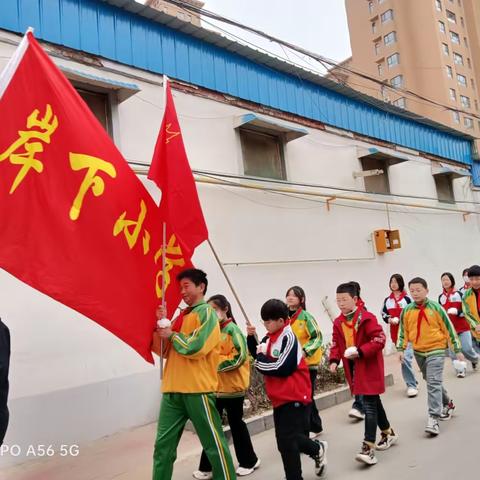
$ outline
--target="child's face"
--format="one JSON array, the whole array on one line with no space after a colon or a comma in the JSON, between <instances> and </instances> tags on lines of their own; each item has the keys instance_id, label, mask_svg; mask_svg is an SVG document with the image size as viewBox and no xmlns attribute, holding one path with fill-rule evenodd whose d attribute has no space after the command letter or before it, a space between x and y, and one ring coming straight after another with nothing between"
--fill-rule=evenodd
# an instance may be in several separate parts
<instances>
[{"instance_id":1,"label":"child's face","mask_svg":"<svg viewBox=\"0 0 480 480\"><path fill-rule=\"evenodd\" d=\"M445 290L452 288L452 283L450 279L447 275L443 275L441 279L442 285Z\"/></svg>"},{"instance_id":2,"label":"child's face","mask_svg":"<svg viewBox=\"0 0 480 480\"><path fill-rule=\"evenodd\" d=\"M301 301L295 294L291 289L287 294L286 299L286 303L288 307L292 310L294 309L298 309L300 307Z\"/></svg>"},{"instance_id":3,"label":"child's face","mask_svg":"<svg viewBox=\"0 0 480 480\"><path fill-rule=\"evenodd\" d=\"M269 334L272 334L280 330L284 327L285 323L285 319L281 318L280 319L272 320L264 320L264 325L266 329Z\"/></svg>"},{"instance_id":4,"label":"child's face","mask_svg":"<svg viewBox=\"0 0 480 480\"><path fill-rule=\"evenodd\" d=\"M480 276L472 276L474 277L469 277L470 283L472 288L473 288L476 290L480 289Z\"/></svg>"},{"instance_id":5,"label":"child's face","mask_svg":"<svg viewBox=\"0 0 480 480\"><path fill-rule=\"evenodd\" d=\"M220 321L228 320L227 319L227 309L224 310L218 306L215 302L211 301L213 302L209 302L209 304L215 311Z\"/></svg>"},{"instance_id":6,"label":"child's face","mask_svg":"<svg viewBox=\"0 0 480 480\"><path fill-rule=\"evenodd\" d=\"M345 315L351 313L355 309L358 298L357 296L352 297L349 293L336 293L336 299L337 305L342 313Z\"/></svg>"},{"instance_id":7,"label":"child's face","mask_svg":"<svg viewBox=\"0 0 480 480\"><path fill-rule=\"evenodd\" d=\"M428 293L428 289L426 288L421 284L417 283L409 284L409 288L412 299L417 303L423 303L427 297Z\"/></svg>"},{"instance_id":8,"label":"child's face","mask_svg":"<svg viewBox=\"0 0 480 480\"><path fill-rule=\"evenodd\" d=\"M398 291L399 290L399 286L397 280L394 278L393 277L390 283L390 288L392 292Z\"/></svg>"},{"instance_id":9,"label":"child's face","mask_svg":"<svg viewBox=\"0 0 480 480\"><path fill-rule=\"evenodd\" d=\"M182 279L179 284L181 296L187 305L192 306L199 302L203 297L204 293L203 292L205 287L203 283L197 286L189 279Z\"/></svg>"}]
</instances>

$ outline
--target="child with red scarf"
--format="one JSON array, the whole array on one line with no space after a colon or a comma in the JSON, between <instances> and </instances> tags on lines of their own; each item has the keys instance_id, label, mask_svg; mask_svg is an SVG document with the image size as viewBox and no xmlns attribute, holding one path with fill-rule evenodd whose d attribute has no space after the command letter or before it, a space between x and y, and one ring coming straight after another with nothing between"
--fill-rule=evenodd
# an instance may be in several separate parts
<instances>
[{"instance_id":1,"label":"child with red scarf","mask_svg":"<svg viewBox=\"0 0 480 480\"><path fill-rule=\"evenodd\" d=\"M358 306L358 288L352 281L338 286L336 292L337 304L341 312L340 316L335 319L333 328L332 343L330 354L330 370L334 373L342 360L346 378L354 395L362 395L365 411L365 429L364 440L360 451L356 456L356 460L371 465L376 464L375 447L379 450L386 450L397 441L398 437L391 427L382 404L380 396L385 391L383 351L386 339L382 328L373 314ZM375 446L377 425L381 431L381 439Z\"/></svg>"},{"instance_id":2,"label":"child with red scarf","mask_svg":"<svg viewBox=\"0 0 480 480\"><path fill-rule=\"evenodd\" d=\"M403 277L399 274L393 274L390 279L389 284L391 294L384 300L384 304L382 312L382 318L390 327L390 334L392 342L396 345L398 336L400 318L402 310L412 301L405 290L405 283ZM407 387L407 397L414 397L418 395L417 381L415 375L413 367L413 360L414 356L411 342L405 351L401 368L403 378Z\"/></svg>"},{"instance_id":3,"label":"child with red scarf","mask_svg":"<svg viewBox=\"0 0 480 480\"><path fill-rule=\"evenodd\" d=\"M450 272L444 272L441 276L443 291L439 298L439 302L446 311L457 333L461 343L463 353L466 359L470 361L474 370L476 369L479 360L479 356L473 348L472 341L472 336L470 332L470 326L465 317L462 310L462 295L459 291L455 290L455 280L453 276ZM454 367L458 378L464 378L466 375L466 363L457 361L456 357L451 348L449 348L449 357L452 358Z\"/></svg>"}]
</instances>

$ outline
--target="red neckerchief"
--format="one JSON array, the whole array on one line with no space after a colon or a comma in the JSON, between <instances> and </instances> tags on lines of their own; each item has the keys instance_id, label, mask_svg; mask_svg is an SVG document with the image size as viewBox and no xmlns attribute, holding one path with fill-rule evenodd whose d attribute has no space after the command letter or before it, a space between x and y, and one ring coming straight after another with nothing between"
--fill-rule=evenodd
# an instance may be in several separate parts
<instances>
[{"instance_id":1,"label":"red neckerchief","mask_svg":"<svg viewBox=\"0 0 480 480\"><path fill-rule=\"evenodd\" d=\"M444 309L448 311L449 307L450 309L451 307L452 302L450 300L450 296L457 292L452 288L449 292L445 289L443 289L443 294L446 298L446 301L444 305L443 304Z\"/></svg>"},{"instance_id":2,"label":"red neckerchief","mask_svg":"<svg viewBox=\"0 0 480 480\"><path fill-rule=\"evenodd\" d=\"M192 311L192 307L188 307L183 310L180 313L174 320L172 323L172 331L176 332L180 332L183 322L185 314L186 315Z\"/></svg>"},{"instance_id":3,"label":"red neckerchief","mask_svg":"<svg viewBox=\"0 0 480 480\"><path fill-rule=\"evenodd\" d=\"M301 307L299 308L298 308L294 315L289 319L289 323L292 324L296 321L300 314L303 310L303 308Z\"/></svg>"},{"instance_id":4,"label":"red neckerchief","mask_svg":"<svg viewBox=\"0 0 480 480\"><path fill-rule=\"evenodd\" d=\"M279 330L271 334L267 333L269 340L267 347L267 351L266 355L272 357L271 354L271 348L273 343L277 340L284 330L288 325L288 323L285 323L284 327L283 327Z\"/></svg>"},{"instance_id":5,"label":"red neckerchief","mask_svg":"<svg viewBox=\"0 0 480 480\"><path fill-rule=\"evenodd\" d=\"M417 320L417 331L416 342L418 341L420 334L422 321L425 320L428 326L429 322L425 312L426 306L425 304L420 305L416 304L417 307L420 311Z\"/></svg>"},{"instance_id":6,"label":"red neckerchief","mask_svg":"<svg viewBox=\"0 0 480 480\"><path fill-rule=\"evenodd\" d=\"M356 303L357 308L360 310L364 310L365 306L365 304L363 300L359 297L358 298L358 299Z\"/></svg>"},{"instance_id":7,"label":"red neckerchief","mask_svg":"<svg viewBox=\"0 0 480 480\"><path fill-rule=\"evenodd\" d=\"M230 317L229 319L228 319L224 321L220 322L220 326L222 330L226 326L233 321Z\"/></svg>"},{"instance_id":8,"label":"red neckerchief","mask_svg":"<svg viewBox=\"0 0 480 480\"><path fill-rule=\"evenodd\" d=\"M393 292L391 293L389 297L390 298L394 300L396 308L402 310L402 308L399 302L403 300L406 296L407 295L406 291L403 291L400 295L398 299L398 301Z\"/></svg>"},{"instance_id":9,"label":"red neckerchief","mask_svg":"<svg viewBox=\"0 0 480 480\"><path fill-rule=\"evenodd\" d=\"M352 330L353 330L353 343L356 344L356 340L357 322L361 312L361 308L357 306L357 308L354 314L352 321L348 321L347 317L342 313L341 312L340 318L342 323L348 328Z\"/></svg>"}]
</instances>

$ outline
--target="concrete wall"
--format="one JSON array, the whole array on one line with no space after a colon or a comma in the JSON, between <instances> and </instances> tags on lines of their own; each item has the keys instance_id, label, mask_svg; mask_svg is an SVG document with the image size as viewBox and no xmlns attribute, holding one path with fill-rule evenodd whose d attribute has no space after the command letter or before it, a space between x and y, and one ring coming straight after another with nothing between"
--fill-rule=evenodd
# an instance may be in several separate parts
<instances>
[{"instance_id":1,"label":"concrete wall","mask_svg":"<svg viewBox=\"0 0 480 480\"><path fill-rule=\"evenodd\" d=\"M366 304L375 313L379 312L383 298L388 294L388 280L391 273L400 272L407 278L421 274L430 282L433 297L440 292L439 274L451 270L459 280L462 268L480 260L480 226L478 216L472 215L464 219L460 213L422 210L397 206L391 208L388 216L384 205L335 200L327 211L324 198L310 196L308 200L263 191L199 183L199 193L211 238L252 321L259 325L259 308L267 298L283 297L289 285L300 284L306 289L309 310L316 316L327 340L331 333L331 321L322 304L324 298L335 313L335 289L338 283L354 279L361 283ZM12 415L6 443L21 445L23 450L30 444L83 444L96 438L155 420L160 398L158 369L147 364L134 352L96 324L0 271L0 315L11 330L12 342L10 407ZM234 118L248 110L175 91L174 95L189 159L193 168L242 175L242 160L238 132L233 128ZM57 63L100 76L137 84L141 91L119 105L114 138L129 161L149 163L162 115L162 88L158 77L105 61L103 70L56 58ZM362 190L363 179L354 179L352 172L360 169L359 150L373 145L330 132L308 128L309 134L287 144L285 151L287 173L289 181ZM390 168L391 193L433 197L436 193L429 160L417 155L403 154L412 160ZM209 293L231 293L208 247L202 244L195 256L195 264L209 273ZM390 226L400 231L403 248L382 256L375 255L372 243L372 231ZM6 32L0 32L0 66L4 65L15 48L10 43L18 38ZM475 198L466 178L455 182L457 201L469 201ZM25 457L2 457L0 465L23 461ZM409 200L428 205L438 205L435 200ZM331 191L324 188L297 187L305 191ZM140 175L153 194L159 196L146 177ZM239 324L244 324L238 307L234 302Z\"/></svg>"}]
</instances>

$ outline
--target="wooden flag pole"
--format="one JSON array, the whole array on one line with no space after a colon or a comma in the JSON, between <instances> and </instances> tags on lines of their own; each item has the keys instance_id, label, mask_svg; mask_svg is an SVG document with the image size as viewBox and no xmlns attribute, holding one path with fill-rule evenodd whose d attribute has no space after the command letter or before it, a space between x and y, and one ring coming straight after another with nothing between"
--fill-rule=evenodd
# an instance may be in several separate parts
<instances>
[{"instance_id":1,"label":"wooden flag pole","mask_svg":"<svg viewBox=\"0 0 480 480\"><path fill-rule=\"evenodd\" d=\"M222 263L221 262L219 257L209 238L208 243L217 262L230 288L236 300L245 319L247 326L253 326L249 319L245 310L237 294L235 289L228 276Z\"/></svg>"}]
</instances>

